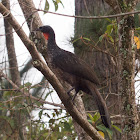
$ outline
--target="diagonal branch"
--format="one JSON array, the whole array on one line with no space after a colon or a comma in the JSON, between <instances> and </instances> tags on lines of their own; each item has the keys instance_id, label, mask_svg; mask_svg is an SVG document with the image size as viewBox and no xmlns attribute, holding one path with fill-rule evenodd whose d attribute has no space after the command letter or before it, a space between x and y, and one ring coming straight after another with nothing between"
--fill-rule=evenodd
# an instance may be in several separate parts
<instances>
[{"instance_id":1,"label":"diagonal branch","mask_svg":"<svg viewBox=\"0 0 140 140\"><path fill-rule=\"evenodd\" d=\"M7 20L12 26L24 44L30 53L32 57L33 61L33 65L42 73L51 84L58 94L58 95L62 101L64 105L69 113L78 124L86 131L88 135L92 137L92 139L100 140L104 140L103 139L92 125L85 119L83 117L73 104L69 97L65 92L64 88L63 87L57 78L42 59L37 50L35 45L34 44L27 36L16 20L10 12L0 3L0 12Z\"/></svg>"}]
</instances>

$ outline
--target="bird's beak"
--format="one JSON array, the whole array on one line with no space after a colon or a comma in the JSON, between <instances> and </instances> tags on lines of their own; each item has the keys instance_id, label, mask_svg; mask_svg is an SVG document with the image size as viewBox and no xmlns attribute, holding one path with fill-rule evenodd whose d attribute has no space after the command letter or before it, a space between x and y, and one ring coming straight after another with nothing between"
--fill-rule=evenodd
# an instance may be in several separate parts
<instances>
[{"instance_id":1,"label":"bird's beak","mask_svg":"<svg viewBox=\"0 0 140 140\"><path fill-rule=\"evenodd\" d=\"M36 31L40 31L39 27L38 29L34 30Z\"/></svg>"}]
</instances>

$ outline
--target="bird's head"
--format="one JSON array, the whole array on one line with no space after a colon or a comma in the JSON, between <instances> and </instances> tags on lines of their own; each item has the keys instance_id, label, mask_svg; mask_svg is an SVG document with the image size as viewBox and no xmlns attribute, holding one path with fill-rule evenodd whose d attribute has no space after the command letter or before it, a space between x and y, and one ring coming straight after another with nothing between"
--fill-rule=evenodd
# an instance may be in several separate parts
<instances>
[{"instance_id":1,"label":"bird's head","mask_svg":"<svg viewBox=\"0 0 140 140\"><path fill-rule=\"evenodd\" d=\"M36 31L38 31L42 32L46 40L47 40L51 37L54 38L55 37L54 30L52 29L53 28L47 25L46 26L42 26L37 29Z\"/></svg>"}]
</instances>

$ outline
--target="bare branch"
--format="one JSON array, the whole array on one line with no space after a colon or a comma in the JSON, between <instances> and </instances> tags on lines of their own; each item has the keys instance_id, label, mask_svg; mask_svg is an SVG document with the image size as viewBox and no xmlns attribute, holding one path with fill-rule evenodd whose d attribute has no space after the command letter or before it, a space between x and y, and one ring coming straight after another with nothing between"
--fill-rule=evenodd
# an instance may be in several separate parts
<instances>
[{"instance_id":1,"label":"bare branch","mask_svg":"<svg viewBox=\"0 0 140 140\"><path fill-rule=\"evenodd\" d=\"M43 11L43 12L52 14L62 16L75 18L88 19L100 19L113 18L124 16L134 14L139 14L140 12L140 10L131 12L122 13L113 15L101 16L80 16L74 15L76 16L72 15L62 14L48 11L40 9L35 9L38 11Z\"/></svg>"},{"instance_id":2,"label":"bare branch","mask_svg":"<svg viewBox=\"0 0 140 140\"><path fill-rule=\"evenodd\" d=\"M30 97L32 99L33 99L41 103L47 104L62 108L63 109L65 109L63 105L58 104L49 102L44 100L40 98L37 98L26 92L25 92L24 88L21 89L14 83L0 70L0 74L2 78L3 77L13 86L14 90L15 91L19 91L25 95L23 96ZM5 102L7 102L13 100L15 98L17 98L22 96L24 95L19 95L21 96L16 96ZM13 91L12 89L11 91Z\"/></svg>"}]
</instances>

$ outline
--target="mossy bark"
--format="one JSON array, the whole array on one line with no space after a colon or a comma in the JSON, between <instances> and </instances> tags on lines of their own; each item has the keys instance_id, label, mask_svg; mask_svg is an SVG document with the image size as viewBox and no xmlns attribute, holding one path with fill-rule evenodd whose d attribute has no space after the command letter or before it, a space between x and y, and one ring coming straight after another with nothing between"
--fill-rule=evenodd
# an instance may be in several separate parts
<instances>
[{"instance_id":1,"label":"mossy bark","mask_svg":"<svg viewBox=\"0 0 140 140\"><path fill-rule=\"evenodd\" d=\"M127 16L120 19L119 20L119 61L118 59L120 70L120 84L119 88L121 104L120 106L121 114L121 119L122 123L121 127L123 131L121 140L122 139L123 140L127 139L128 140L137 140L138 138L137 134L138 124L139 126L138 120L138 116L136 108L135 95L134 81L135 75L135 49L136 51L134 40L134 17L132 16Z\"/></svg>"}]
</instances>

